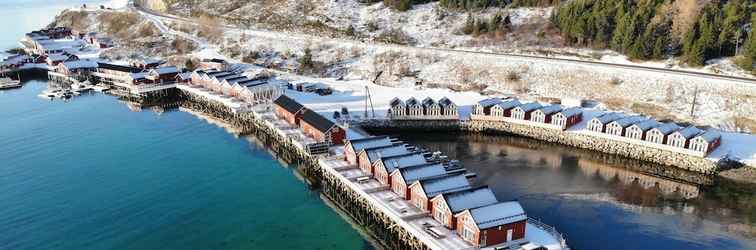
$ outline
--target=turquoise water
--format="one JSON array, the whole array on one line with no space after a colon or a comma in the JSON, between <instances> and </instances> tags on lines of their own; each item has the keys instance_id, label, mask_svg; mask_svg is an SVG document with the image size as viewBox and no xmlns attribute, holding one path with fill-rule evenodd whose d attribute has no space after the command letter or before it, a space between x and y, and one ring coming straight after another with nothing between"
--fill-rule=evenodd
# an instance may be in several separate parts
<instances>
[{"instance_id":1,"label":"turquoise water","mask_svg":"<svg viewBox=\"0 0 756 250\"><path fill-rule=\"evenodd\" d=\"M223 129L184 112L167 112L159 115L151 111L133 112L111 96L97 95L79 97L68 103L40 99L35 95L47 86L43 81L30 81L23 88L0 93L0 217L0 249L357 249L367 247L363 238L320 199L318 193L310 190L294 176L293 170L280 164L269 154L243 138L236 138Z\"/></svg>"}]
</instances>

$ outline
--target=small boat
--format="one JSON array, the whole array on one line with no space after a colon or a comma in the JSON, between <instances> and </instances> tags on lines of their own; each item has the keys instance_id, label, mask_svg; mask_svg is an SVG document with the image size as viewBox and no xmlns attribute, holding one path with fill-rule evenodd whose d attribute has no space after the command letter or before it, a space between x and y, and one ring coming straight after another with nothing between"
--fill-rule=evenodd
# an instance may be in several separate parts
<instances>
[{"instance_id":1,"label":"small boat","mask_svg":"<svg viewBox=\"0 0 756 250\"><path fill-rule=\"evenodd\" d=\"M10 89L19 88L23 86L19 80L14 80L10 78L6 77L2 77L1 79L0 77L0 90Z\"/></svg>"},{"instance_id":2,"label":"small boat","mask_svg":"<svg viewBox=\"0 0 756 250\"><path fill-rule=\"evenodd\" d=\"M95 85L90 88L94 90L95 91L100 92L104 92L110 89L108 86L100 85Z\"/></svg>"}]
</instances>

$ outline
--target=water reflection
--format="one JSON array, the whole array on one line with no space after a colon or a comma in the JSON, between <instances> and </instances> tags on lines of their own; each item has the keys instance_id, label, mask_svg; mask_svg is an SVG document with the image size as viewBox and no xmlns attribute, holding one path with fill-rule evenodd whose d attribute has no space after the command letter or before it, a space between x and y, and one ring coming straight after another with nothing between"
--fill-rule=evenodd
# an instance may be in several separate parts
<instances>
[{"instance_id":1,"label":"water reflection","mask_svg":"<svg viewBox=\"0 0 756 250\"><path fill-rule=\"evenodd\" d=\"M674 249L682 247L708 248L712 247L729 249L756 248L756 186L734 183L709 176L629 159L518 137L440 134L400 135L401 139L433 151L440 151L459 161L465 167L478 175L474 182L489 185L501 200L517 199L524 203L530 215L543 218L567 231L570 240L578 246L591 249L604 246L590 241L596 233L615 235L619 239L631 237L648 237ZM599 218L598 225L587 227L582 219L587 216L592 220ZM642 248L644 243L634 243L621 248L628 249Z\"/></svg>"}]
</instances>

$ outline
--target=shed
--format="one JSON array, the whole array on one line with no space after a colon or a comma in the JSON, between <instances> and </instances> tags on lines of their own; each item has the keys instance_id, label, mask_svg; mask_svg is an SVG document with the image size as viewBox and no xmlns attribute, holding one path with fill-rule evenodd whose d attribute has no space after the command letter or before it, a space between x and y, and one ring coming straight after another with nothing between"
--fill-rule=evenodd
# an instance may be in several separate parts
<instances>
[{"instance_id":1,"label":"shed","mask_svg":"<svg viewBox=\"0 0 756 250\"><path fill-rule=\"evenodd\" d=\"M493 204L498 202L493 192L486 186L478 186L480 187L471 188L442 194L438 195L431 199L432 217L448 228L452 229L456 229L456 219L455 215L467 209Z\"/></svg>"},{"instance_id":2,"label":"shed","mask_svg":"<svg viewBox=\"0 0 756 250\"><path fill-rule=\"evenodd\" d=\"M304 106L292 99L285 95L282 95L274 101L276 115L284 119L290 124L299 126L301 118L304 111Z\"/></svg>"},{"instance_id":3,"label":"shed","mask_svg":"<svg viewBox=\"0 0 756 250\"><path fill-rule=\"evenodd\" d=\"M566 109L556 113L552 117L551 124L559 127L564 130L582 121L582 109L578 107L574 107Z\"/></svg>"},{"instance_id":4,"label":"shed","mask_svg":"<svg viewBox=\"0 0 756 250\"><path fill-rule=\"evenodd\" d=\"M634 124L642 122L648 119L642 116L641 116L628 116L611 122L606 124L605 133L617 136L624 136L626 128Z\"/></svg>"},{"instance_id":5,"label":"shed","mask_svg":"<svg viewBox=\"0 0 756 250\"><path fill-rule=\"evenodd\" d=\"M385 146L390 146L394 144L389 136L372 136L363 138L347 140L344 147L345 160L351 164L358 164L358 159L357 154L364 149L380 147Z\"/></svg>"},{"instance_id":6,"label":"shed","mask_svg":"<svg viewBox=\"0 0 756 250\"><path fill-rule=\"evenodd\" d=\"M680 126L673 122L669 122L655 127L650 129L646 132L646 136L645 140L651 142L662 144L667 144L668 135L680 129Z\"/></svg>"},{"instance_id":7,"label":"shed","mask_svg":"<svg viewBox=\"0 0 756 250\"><path fill-rule=\"evenodd\" d=\"M515 201L507 201L488 205L465 210L455 216L457 219L457 232L463 239L476 247L483 247L500 244L524 238L528 218L519 202Z\"/></svg>"},{"instance_id":8,"label":"shed","mask_svg":"<svg viewBox=\"0 0 756 250\"><path fill-rule=\"evenodd\" d=\"M413 205L425 212L429 212L431 208L430 199L440 194L457 191L469 188L471 187L465 175L461 173L457 173L453 174L448 174L418 180L409 185L410 195L409 199Z\"/></svg>"},{"instance_id":9,"label":"shed","mask_svg":"<svg viewBox=\"0 0 756 250\"><path fill-rule=\"evenodd\" d=\"M490 112L492 116L501 117L511 117L511 113L512 109L521 105L523 104L518 100L516 99L509 99L497 104L492 107Z\"/></svg>"},{"instance_id":10,"label":"shed","mask_svg":"<svg viewBox=\"0 0 756 250\"><path fill-rule=\"evenodd\" d=\"M531 114L536 110L541 108L542 106L540 103L536 102L531 102L533 103L529 103L519 106L518 106L512 109L512 119L526 120L530 120Z\"/></svg>"},{"instance_id":11,"label":"shed","mask_svg":"<svg viewBox=\"0 0 756 250\"><path fill-rule=\"evenodd\" d=\"M315 139L318 142L326 142L332 144L343 144L346 137L346 130L342 128L333 122L314 111L308 109L304 109L300 123L301 128L303 129L304 133Z\"/></svg>"},{"instance_id":12,"label":"shed","mask_svg":"<svg viewBox=\"0 0 756 250\"><path fill-rule=\"evenodd\" d=\"M622 119L626 115L620 112L612 112L610 113L605 113L590 120L587 125L587 129L594 132L604 133L606 130L606 125L616 120Z\"/></svg>"},{"instance_id":13,"label":"shed","mask_svg":"<svg viewBox=\"0 0 756 250\"><path fill-rule=\"evenodd\" d=\"M493 106L502 102L502 98L489 98L480 101L474 105L473 110L473 114L476 115L491 115L491 109Z\"/></svg>"},{"instance_id":14,"label":"shed","mask_svg":"<svg viewBox=\"0 0 756 250\"><path fill-rule=\"evenodd\" d=\"M549 105L536 110L532 112L530 120L534 122L550 124L552 119L552 116L556 113L560 112L562 110L562 106L560 105Z\"/></svg>"},{"instance_id":15,"label":"shed","mask_svg":"<svg viewBox=\"0 0 756 250\"><path fill-rule=\"evenodd\" d=\"M644 121L630 125L625 130L624 136L628 138L639 140L645 140L646 136L646 132L651 129L657 127L662 124L653 119L649 119Z\"/></svg>"},{"instance_id":16,"label":"shed","mask_svg":"<svg viewBox=\"0 0 756 250\"><path fill-rule=\"evenodd\" d=\"M404 144L399 143L388 146L369 148L364 149L359 152L357 158L357 162L361 169L366 173L370 174L374 174L374 170L373 167L377 161L384 157L388 157L406 154L414 152L411 148Z\"/></svg>"},{"instance_id":17,"label":"shed","mask_svg":"<svg viewBox=\"0 0 756 250\"><path fill-rule=\"evenodd\" d=\"M373 164L373 169L375 177L379 182L385 185L391 185L391 180L388 175L396 169L403 167L423 164L427 163L426 158L423 153L417 152L410 152L408 153L390 156L383 156Z\"/></svg>"},{"instance_id":18,"label":"shed","mask_svg":"<svg viewBox=\"0 0 756 250\"><path fill-rule=\"evenodd\" d=\"M717 130L713 129L709 129L696 136L692 139L690 141L689 149L696 151L705 153L709 153L718 147L721 143L721 134Z\"/></svg>"},{"instance_id":19,"label":"shed","mask_svg":"<svg viewBox=\"0 0 756 250\"><path fill-rule=\"evenodd\" d=\"M682 129L674 132L668 135L667 141L667 145L680 148L688 148L690 140L694 137L703 131L694 126L689 126Z\"/></svg>"},{"instance_id":20,"label":"shed","mask_svg":"<svg viewBox=\"0 0 756 250\"><path fill-rule=\"evenodd\" d=\"M422 164L404 167L395 169L389 176L391 180L391 190L401 197L407 199L410 197L408 186L416 180L442 175L446 173L446 169L444 165L440 163L426 163Z\"/></svg>"}]
</instances>

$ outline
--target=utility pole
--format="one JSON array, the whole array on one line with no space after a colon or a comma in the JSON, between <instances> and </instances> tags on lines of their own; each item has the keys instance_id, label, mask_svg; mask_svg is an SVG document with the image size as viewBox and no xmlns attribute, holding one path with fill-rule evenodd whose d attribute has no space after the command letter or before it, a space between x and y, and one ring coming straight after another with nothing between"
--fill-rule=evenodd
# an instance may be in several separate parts
<instances>
[{"instance_id":1,"label":"utility pole","mask_svg":"<svg viewBox=\"0 0 756 250\"><path fill-rule=\"evenodd\" d=\"M365 102L365 118L369 117L368 116L368 105L369 105L371 110L372 118L375 118L374 106L373 105L372 98L370 93L369 86L366 85L365 88L366 97Z\"/></svg>"},{"instance_id":2,"label":"utility pole","mask_svg":"<svg viewBox=\"0 0 756 250\"><path fill-rule=\"evenodd\" d=\"M697 99L699 92L698 86L696 85L694 90L693 99L693 100L691 105L690 116L693 121L695 119L694 114L697 103Z\"/></svg>"}]
</instances>

